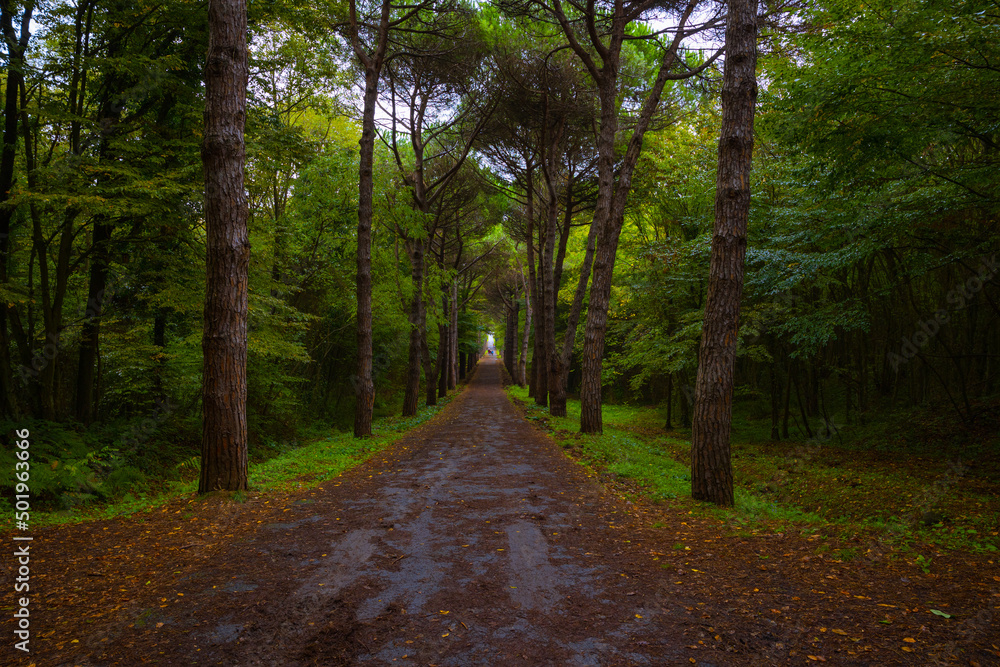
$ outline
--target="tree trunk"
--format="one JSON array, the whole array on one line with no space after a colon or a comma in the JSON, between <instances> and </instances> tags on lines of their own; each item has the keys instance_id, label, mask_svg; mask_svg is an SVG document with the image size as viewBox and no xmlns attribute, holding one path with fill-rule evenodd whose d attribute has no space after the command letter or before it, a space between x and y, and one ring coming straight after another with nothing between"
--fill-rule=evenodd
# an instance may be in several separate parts
<instances>
[{"instance_id":1,"label":"tree trunk","mask_svg":"<svg viewBox=\"0 0 1000 667\"><path fill-rule=\"evenodd\" d=\"M450 292L451 304L451 314L449 331L448 382L448 390L456 390L458 378L458 302L457 279L453 279Z\"/></svg>"},{"instance_id":2,"label":"tree trunk","mask_svg":"<svg viewBox=\"0 0 1000 667\"><path fill-rule=\"evenodd\" d=\"M592 224L588 236L588 242L583 263L581 267L581 273L567 321L560 358L560 373L554 382L554 386L550 388L550 413L562 416L566 415L567 392L569 375L576 334L588 285L595 252L596 235L595 228Z\"/></svg>"},{"instance_id":3,"label":"tree trunk","mask_svg":"<svg viewBox=\"0 0 1000 667\"><path fill-rule=\"evenodd\" d=\"M427 332L426 317L426 308L425 310L425 317L421 324L420 332L421 334L421 354L425 378L425 401L427 406L437 405L437 363L431 359Z\"/></svg>"},{"instance_id":4,"label":"tree trunk","mask_svg":"<svg viewBox=\"0 0 1000 667\"><path fill-rule=\"evenodd\" d=\"M503 355L504 365L513 383L517 381L516 355L517 337L517 330L519 319L519 303L515 292L510 295L510 300L506 307L504 346Z\"/></svg>"},{"instance_id":5,"label":"tree trunk","mask_svg":"<svg viewBox=\"0 0 1000 667\"><path fill-rule=\"evenodd\" d=\"M95 413L95 367L99 349L100 319L102 314L107 281L109 254L109 245L112 227L100 214L93 222L92 245L92 257L90 270L87 309L82 329L78 365L76 403L76 419L87 425L93 421Z\"/></svg>"},{"instance_id":6,"label":"tree trunk","mask_svg":"<svg viewBox=\"0 0 1000 667\"><path fill-rule=\"evenodd\" d=\"M554 266L555 242L559 208L559 199L554 188L550 186L550 197L545 228L544 244L540 246L541 251L542 289L544 296L544 335L543 342L546 378L545 384L550 412L553 416L566 416L564 399L561 406L552 404L551 398L562 374L561 357L556 354L555 335L555 314L557 301L558 287L555 283Z\"/></svg>"},{"instance_id":7,"label":"tree trunk","mask_svg":"<svg viewBox=\"0 0 1000 667\"><path fill-rule=\"evenodd\" d=\"M10 224L15 212L13 207L6 205L14 182L14 172L18 139L18 121L19 113L18 96L24 81L24 54L30 38L30 24L33 11L33 2L27 2L22 15L20 35L15 34L13 26L12 2L5 1L0 4L0 25L7 48L7 76L4 103L4 124L2 154L0 158L0 285L8 283L8 268L10 252ZM9 312L15 310L5 302L0 305L0 416L11 416L15 413L12 381L13 365L10 355L8 328Z\"/></svg>"},{"instance_id":8,"label":"tree trunk","mask_svg":"<svg viewBox=\"0 0 1000 667\"><path fill-rule=\"evenodd\" d=\"M725 61L722 97L722 128L720 137L714 226L711 250L710 272L695 392L695 404L692 431L692 497L727 507L734 504L733 478L730 449L733 379L746 247L746 233L751 194L749 178L753 145L753 118L757 89L755 76L756 56L756 2L751 0L729 0L726 35L727 56Z\"/></svg>"},{"instance_id":9,"label":"tree trunk","mask_svg":"<svg viewBox=\"0 0 1000 667\"><path fill-rule=\"evenodd\" d=\"M356 276L357 308L357 367L354 379L355 383L356 402L354 428L354 437L367 437L371 435L375 393L372 375L372 301L371 260L371 231L373 208L373 170L375 131L374 126L379 72L372 68L366 68L362 136L360 142L359 203L357 237L357 272Z\"/></svg>"},{"instance_id":10,"label":"tree trunk","mask_svg":"<svg viewBox=\"0 0 1000 667\"><path fill-rule=\"evenodd\" d=\"M112 226L102 213L93 219L92 254L89 280L87 310L82 328L78 364L76 403L75 409L77 420L88 425L94 418L96 408L95 395L95 368L99 350L100 325L107 282ZM120 120L120 106L106 98L102 104L100 118L101 136L99 154L102 163L108 160L109 142Z\"/></svg>"},{"instance_id":11,"label":"tree trunk","mask_svg":"<svg viewBox=\"0 0 1000 667\"><path fill-rule=\"evenodd\" d=\"M438 398L444 398L447 394L447 366L449 339L450 338L448 325L440 322L438 326L439 339L436 366L437 386ZM443 302L447 301L447 297L442 297Z\"/></svg>"},{"instance_id":12,"label":"tree trunk","mask_svg":"<svg viewBox=\"0 0 1000 667\"><path fill-rule=\"evenodd\" d=\"M207 257L203 344L203 430L200 493L218 490L244 490L248 487L247 470L246 374L247 360L248 272L250 253L248 234L248 207L244 185L246 94L248 76L246 39L247 17L245 0L213 0L209 6L209 44L205 68L205 125L202 151L205 179L205 208Z\"/></svg>"},{"instance_id":13,"label":"tree trunk","mask_svg":"<svg viewBox=\"0 0 1000 667\"><path fill-rule=\"evenodd\" d=\"M524 293L525 305L525 323L523 329L518 362L518 376L517 381L519 386L523 387L528 383L527 370L527 360L530 336L532 324L532 309L527 282L523 278L523 274L521 274Z\"/></svg>"},{"instance_id":14,"label":"tree trunk","mask_svg":"<svg viewBox=\"0 0 1000 667\"><path fill-rule=\"evenodd\" d=\"M581 385L581 433L602 433L601 395L602 385L602 364L615 258L634 170L641 152L644 136L657 109L664 86L673 76L670 72L676 61L676 54L687 22L694 8L693 0L683 11L674 41L664 54L656 78L637 118L624 155L619 159L616 153L616 136L618 128L618 94L621 46L624 40L628 20L621 5L616 5L611 28L611 41L606 53L602 55L603 65L600 71L590 72L597 80L601 112L597 142L598 154L598 195L592 224L597 225L597 245L584 339ZM681 75L681 79L693 75L695 69Z\"/></svg>"}]
</instances>

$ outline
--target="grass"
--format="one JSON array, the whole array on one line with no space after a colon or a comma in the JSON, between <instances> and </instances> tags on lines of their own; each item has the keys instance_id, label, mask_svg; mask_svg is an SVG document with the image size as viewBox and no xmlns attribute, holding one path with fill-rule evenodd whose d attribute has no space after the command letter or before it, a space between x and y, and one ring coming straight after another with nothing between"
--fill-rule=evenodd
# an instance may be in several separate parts
<instances>
[{"instance_id":1,"label":"grass","mask_svg":"<svg viewBox=\"0 0 1000 667\"><path fill-rule=\"evenodd\" d=\"M440 412L458 393L439 400L438 405L422 408L416 417L382 417L373 422L372 438L356 439L351 433L339 432L289 448L285 448L271 458L251 461L248 467L250 492L287 492L314 487L367 460ZM91 503L60 511L31 511L31 524L33 528L112 518L154 509L177 499L197 493L198 477L198 456L177 466L180 479L167 481L154 488L134 489L120 497L100 503ZM244 502L247 498L245 491L229 494L232 502ZM4 530L13 528L13 510L3 513L8 518Z\"/></svg>"},{"instance_id":2,"label":"grass","mask_svg":"<svg viewBox=\"0 0 1000 667\"><path fill-rule=\"evenodd\" d=\"M508 394L523 405L527 418L544 425L572 456L597 472L633 481L642 495L654 501L676 499L686 510L715 514L739 528L762 531L794 530L847 537L864 535L886 541L905 553L917 542L934 548L977 553L992 553L1000 549L1000 483L980 467L958 463L958 453L949 453L940 441L936 450L922 437L911 451L897 427L889 444L877 437L887 429L873 428L852 438L834 436L823 440L770 442L769 423L738 409L734 417L734 443L732 447L736 508L719 509L690 499L690 443L688 431L664 432L662 416L657 408L614 405L603 408L604 433L596 436L579 434L579 401L568 401L566 418L555 418L529 400L526 389L510 386ZM858 557L857 552L848 548L837 554L845 562ZM979 443L977 451L996 451L1000 443Z\"/></svg>"},{"instance_id":3,"label":"grass","mask_svg":"<svg viewBox=\"0 0 1000 667\"><path fill-rule=\"evenodd\" d=\"M527 390L511 385L507 390L509 394L526 405L526 418L542 423L553 432L560 444L581 462L603 472L640 482L650 498L657 500L677 498L687 493L690 487L690 474L687 466L674 459L662 445L642 435L643 428L652 428L652 423L644 423L642 416L635 414L635 409L624 406L606 406L604 414L604 433L600 435L579 435L579 401L569 401L567 407L568 417L551 417L546 410L540 410L527 398Z\"/></svg>"}]
</instances>

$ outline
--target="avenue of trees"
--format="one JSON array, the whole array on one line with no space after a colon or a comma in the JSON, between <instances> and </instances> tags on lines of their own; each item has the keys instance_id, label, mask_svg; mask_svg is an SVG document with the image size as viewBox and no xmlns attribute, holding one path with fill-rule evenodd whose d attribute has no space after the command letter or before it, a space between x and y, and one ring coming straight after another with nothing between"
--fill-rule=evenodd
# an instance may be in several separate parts
<instances>
[{"instance_id":1,"label":"avenue of trees","mask_svg":"<svg viewBox=\"0 0 1000 667\"><path fill-rule=\"evenodd\" d=\"M496 2L351 0L316 3L174 2L145 6L109 0L43 3L2 0L3 148L0 167L0 418L8 427L31 425L52 468L40 480L50 499L68 504L150 483L196 461L204 490L246 488L246 462L333 427L366 438L379 415L412 416L456 388L474 365L487 331L495 334L509 376L554 415L565 415L569 397L580 397L582 432L602 431L601 404L634 400L662 406L666 429L692 429L692 495L720 504L733 503L729 418L734 409L769 423L771 440L822 438L901 410L933 410L967 428L994 419L1000 354L1000 96L1000 6L990 1L829 2L500 0Z\"/></svg>"}]
</instances>

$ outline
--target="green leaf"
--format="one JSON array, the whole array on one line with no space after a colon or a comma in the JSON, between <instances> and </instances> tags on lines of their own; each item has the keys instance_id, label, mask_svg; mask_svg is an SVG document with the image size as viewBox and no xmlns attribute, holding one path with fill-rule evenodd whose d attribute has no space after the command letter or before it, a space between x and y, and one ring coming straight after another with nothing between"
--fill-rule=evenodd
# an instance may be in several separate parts
<instances>
[{"instance_id":1,"label":"green leaf","mask_svg":"<svg viewBox=\"0 0 1000 667\"><path fill-rule=\"evenodd\" d=\"M946 618L949 618L953 617L951 615L936 609L930 609L930 612L936 615Z\"/></svg>"}]
</instances>

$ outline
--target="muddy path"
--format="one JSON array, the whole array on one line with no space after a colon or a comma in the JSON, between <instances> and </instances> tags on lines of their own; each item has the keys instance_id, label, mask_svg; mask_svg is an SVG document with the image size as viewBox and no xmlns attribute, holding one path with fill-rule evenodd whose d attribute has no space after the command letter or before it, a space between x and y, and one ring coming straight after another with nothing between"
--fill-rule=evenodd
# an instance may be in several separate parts
<instances>
[{"instance_id":1,"label":"muddy path","mask_svg":"<svg viewBox=\"0 0 1000 667\"><path fill-rule=\"evenodd\" d=\"M616 497L520 416L501 389L499 364L484 360L467 388L441 415L360 466L319 487L289 497L248 502L243 509L221 504L208 524L205 509L182 525L184 504L150 515L148 524L123 519L55 530L40 537L40 548L73 534L80 546L73 554L41 561L41 587L63 585L38 604L37 626L42 631L31 660L40 665L441 665L745 665L833 663L849 665L928 664L929 654L904 653L933 635L938 617L907 612L932 589L956 591L964 574L923 587L894 583L896 575L877 564L844 566L809 557L806 542L781 534L749 540L722 536L719 522L699 521L668 507L638 507ZM968 626L969 641L981 645L993 632ZM982 582L978 600L989 599L993 588Z\"/></svg>"},{"instance_id":2,"label":"muddy path","mask_svg":"<svg viewBox=\"0 0 1000 667\"><path fill-rule=\"evenodd\" d=\"M448 665L584 665L689 663L684 630L698 626L687 611L691 601L669 599L645 571L652 562L640 543L623 542L613 520L622 509L591 479L518 414L501 390L499 364L485 360L470 385L433 426L394 447L393 456L349 475L316 502L297 506L293 516L243 549L258 556L233 583L247 591L209 602L211 617L199 612L176 623L200 628L188 637L186 650L196 643L207 661L244 665L381 664ZM205 580L192 587L191 596L208 595Z\"/></svg>"}]
</instances>

